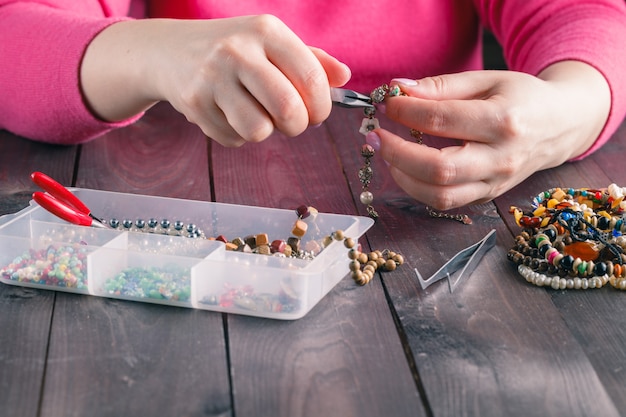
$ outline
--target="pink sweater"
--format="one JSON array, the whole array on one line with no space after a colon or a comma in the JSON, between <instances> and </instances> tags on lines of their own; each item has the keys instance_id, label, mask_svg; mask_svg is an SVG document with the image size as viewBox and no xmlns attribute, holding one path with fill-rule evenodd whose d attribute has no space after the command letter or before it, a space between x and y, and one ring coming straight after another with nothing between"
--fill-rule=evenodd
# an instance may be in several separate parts
<instances>
[{"instance_id":1,"label":"pink sweater","mask_svg":"<svg viewBox=\"0 0 626 417\"><path fill-rule=\"evenodd\" d=\"M624 0L393 0L366 5L360 0L318 2L265 0L242 0L232 1L210 0L0 0L0 127L29 138L58 144L75 144L94 138L112 129L132 123L140 116L118 123L106 123L93 116L83 102L79 85L79 68L85 48L98 32L116 21L141 16L147 9L149 17L214 18L248 14L271 13L281 18L308 44L321 47L350 66L354 75L348 86L366 92L394 77L414 78L481 68L481 25L492 31L502 44L509 68L535 74L556 61L573 59L591 64L605 76L611 86L612 100L611 114L602 133L587 155L598 148L609 139L626 114L626 6Z\"/></svg>"}]
</instances>

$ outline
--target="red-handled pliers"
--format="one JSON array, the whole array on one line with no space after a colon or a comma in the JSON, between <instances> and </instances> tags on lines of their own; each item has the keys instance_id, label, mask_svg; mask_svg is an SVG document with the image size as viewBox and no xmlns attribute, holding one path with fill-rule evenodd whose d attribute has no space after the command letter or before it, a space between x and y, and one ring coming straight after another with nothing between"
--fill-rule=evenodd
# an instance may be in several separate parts
<instances>
[{"instance_id":1,"label":"red-handled pliers","mask_svg":"<svg viewBox=\"0 0 626 417\"><path fill-rule=\"evenodd\" d=\"M48 193L37 191L33 193L32 197L38 204L48 211L56 216L73 224L87 226L91 226L103 228L108 228L103 221L91 214L91 210L79 199L67 189L59 183L47 175L40 172L32 172L31 177L32 181Z\"/></svg>"}]
</instances>

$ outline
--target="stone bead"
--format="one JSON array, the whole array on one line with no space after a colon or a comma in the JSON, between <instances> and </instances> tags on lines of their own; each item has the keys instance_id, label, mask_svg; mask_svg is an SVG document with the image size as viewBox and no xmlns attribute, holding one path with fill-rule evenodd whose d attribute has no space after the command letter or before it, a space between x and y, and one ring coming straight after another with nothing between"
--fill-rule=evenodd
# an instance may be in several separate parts
<instances>
[{"instance_id":1,"label":"stone bead","mask_svg":"<svg viewBox=\"0 0 626 417\"><path fill-rule=\"evenodd\" d=\"M603 262L598 262L600 263L596 263L594 269L594 273L596 276L600 276L606 274L607 270L607 267L605 263Z\"/></svg>"},{"instance_id":2,"label":"stone bead","mask_svg":"<svg viewBox=\"0 0 626 417\"><path fill-rule=\"evenodd\" d=\"M563 247L563 251L565 254L573 256L585 261L595 260L598 259L600 252L595 244L588 242L574 242L570 244Z\"/></svg>"},{"instance_id":3,"label":"stone bead","mask_svg":"<svg viewBox=\"0 0 626 417\"><path fill-rule=\"evenodd\" d=\"M559 265L564 271L568 271L572 270L575 260L574 256L568 255L567 256L563 256L563 257L559 263Z\"/></svg>"}]
</instances>

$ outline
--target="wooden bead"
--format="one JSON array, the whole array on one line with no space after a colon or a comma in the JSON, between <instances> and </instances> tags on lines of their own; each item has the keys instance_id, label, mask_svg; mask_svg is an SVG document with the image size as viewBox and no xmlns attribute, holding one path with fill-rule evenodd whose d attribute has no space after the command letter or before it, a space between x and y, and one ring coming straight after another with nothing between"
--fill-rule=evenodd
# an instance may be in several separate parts
<instances>
[{"instance_id":1,"label":"wooden bead","mask_svg":"<svg viewBox=\"0 0 626 417\"><path fill-rule=\"evenodd\" d=\"M258 233L255 237L255 242L256 246L268 245L269 243L269 239L267 234L263 233L259 234Z\"/></svg>"},{"instance_id":2,"label":"wooden bead","mask_svg":"<svg viewBox=\"0 0 626 417\"><path fill-rule=\"evenodd\" d=\"M264 245L257 246L256 250L258 254L267 255L271 254L271 250L269 245L268 244L264 244Z\"/></svg>"},{"instance_id":3,"label":"wooden bead","mask_svg":"<svg viewBox=\"0 0 626 417\"><path fill-rule=\"evenodd\" d=\"M292 229L292 234L297 237L301 238L306 234L308 227L307 223L302 220L298 219L294 224L293 228Z\"/></svg>"},{"instance_id":4,"label":"wooden bead","mask_svg":"<svg viewBox=\"0 0 626 417\"><path fill-rule=\"evenodd\" d=\"M350 270L354 272L355 271L360 270L361 264L358 260L354 260L350 262L349 266Z\"/></svg>"},{"instance_id":5,"label":"wooden bead","mask_svg":"<svg viewBox=\"0 0 626 417\"><path fill-rule=\"evenodd\" d=\"M344 239L344 232L341 230L337 230L332 233L333 240L334 239L340 241Z\"/></svg>"},{"instance_id":6,"label":"wooden bead","mask_svg":"<svg viewBox=\"0 0 626 417\"><path fill-rule=\"evenodd\" d=\"M346 238L344 241L344 246L349 249L353 248L355 246L355 242L354 239L350 238Z\"/></svg>"},{"instance_id":7,"label":"wooden bead","mask_svg":"<svg viewBox=\"0 0 626 417\"><path fill-rule=\"evenodd\" d=\"M388 271L394 271L397 267L397 266L396 262L392 259L388 259L385 264L384 268Z\"/></svg>"}]
</instances>

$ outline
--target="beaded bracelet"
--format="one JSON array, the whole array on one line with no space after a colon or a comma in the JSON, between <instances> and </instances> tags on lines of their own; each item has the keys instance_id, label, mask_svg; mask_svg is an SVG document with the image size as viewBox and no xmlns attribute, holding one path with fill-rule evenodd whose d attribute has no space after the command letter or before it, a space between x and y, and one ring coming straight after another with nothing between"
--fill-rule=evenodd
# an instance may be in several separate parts
<instances>
[{"instance_id":1,"label":"beaded bracelet","mask_svg":"<svg viewBox=\"0 0 626 417\"><path fill-rule=\"evenodd\" d=\"M605 189L570 189L555 188L545 191L534 197L531 203L532 211L524 211L516 207L511 207L510 212L514 215L516 223L524 229L515 239L515 245L507 254L508 259L518 265L518 271L527 281L539 286L549 286L555 289L577 289L600 288L608 283L615 288L626 291L626 240L625 231L626 189L612 184Z\"/></svg>"}]
</instances>

